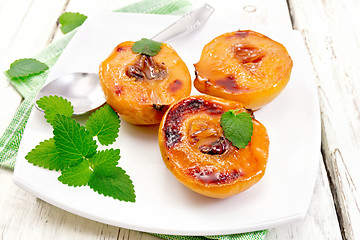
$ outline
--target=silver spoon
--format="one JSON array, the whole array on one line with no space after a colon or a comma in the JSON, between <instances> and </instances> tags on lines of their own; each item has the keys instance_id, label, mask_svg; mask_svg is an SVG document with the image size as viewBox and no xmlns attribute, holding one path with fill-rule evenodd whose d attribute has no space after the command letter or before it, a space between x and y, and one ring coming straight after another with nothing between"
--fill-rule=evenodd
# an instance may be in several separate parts
<instances>
[{"instance_id":1,"label":"silver spoon","mask_svg":"<svg viewBox=\"0 0 360 240\"><path fill-rule=\"evenodd\" d=\"M40 91L36 97L36 101L44 96L55 95L62 96L71 102L74 108L74 115L80 115L91 111L99 107L105 103L105 99L99 82L99 78L97 73L72 73L55 79L44 86ZM175 39L191 32L203 25L208 19L214 11L214 8L207 4L206 4L201 7L184 15L178 20L152 38L155 41L163 42ZM36 108L41 111L37 104L35 103Z\"/></svg>"}]
</instances>

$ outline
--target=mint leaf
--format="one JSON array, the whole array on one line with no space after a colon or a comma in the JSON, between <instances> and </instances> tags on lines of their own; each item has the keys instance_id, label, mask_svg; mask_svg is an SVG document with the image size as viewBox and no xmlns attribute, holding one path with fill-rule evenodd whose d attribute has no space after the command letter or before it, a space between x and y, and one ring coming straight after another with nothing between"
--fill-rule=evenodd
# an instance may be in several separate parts
<instances>
[{"instance_id":1,"label":"mint leaf","mask_svg":"<svg viewBox=\"0 0 360 240\"><path fill-rule=\"evenodd\" d=\"M65 169L67 166L66 162L61 159L56 148L54 139L51 138L51 139L41 142L25 156L25 159L29 161L28 162L38 166L46 168L50 170L56 170L56 171Z\"/></svg>"},{"instance_id":2,"label":"mint leaf","mask_svg":"<svg viewBox=\"0 0 360 240\"><path fill-rule=\"evenodd\" d=\"M83 24L83 23L87 18L88 17L84 15L79 13L65 12L59 17L60 29L64 34L65 34L72 31L74 29Z\"/></svg>"},{"instance_id":3,"label":"mint leaf","mask_svg":"<svg viewBox=\"0 0 360 240\"><path fill-rule=\"evenodd\" d=\"M136 198L134 190L134 186L131 180L124 170L117 166L113 171L113 173L109 175L104 176L102 173L95 170L90 179L89 184L90 188L99 193L105 196L109 196L115 199L131 202L135 202L135 198Z\"/></svg>"},{"instance_id":4,"label":"mint leaf","mask_svg":"<svg viewBox=\"0 0 360 240\"><path fill-rule=\"evenodd\" d=\"M108 145L113 143L116 139L118 135L120 124L120 120L116 112L108 105L105 105L99 109L90 116L85 125L85 128L90 132L92 136L97 136L99 141L103 145Z\"/></svg>"},{"instance_id":5,"label":"mint leaf","mask_svg":"<svg viewBox=\"0 0 360 240\"><path fill-rule=\"evenodd\" d=\"M150 39L142 38L142 39L134 43L132 47L132 51L135 53L145 54L146 55L150 56L154 56L158 54L161 49L162 44L161 42L157 42Z\"/></svg>"},{"instance_id":6,"label":"mint leaf","mask_svg":"<svg viewBox=\"0 0 360 240\"><path fill-rule=\"evenodd\" d=\"M96 152L97 147L96 143L93 139L89 132L85 130L85 127L81 126L75 120L65 116L57 114L53 120L53 129L55 144L59 153L60 157L64 159L67 162L68 166L74 165L84 158L93 156Z\"/></svg>"},{"instance_id":7,"label":"mint leaf","mask_svg":"<svg viewBox=\"0 0 360 240\"><path fill-rule=\"evenodd\" d=\"M93 169L99 173L101 173L107 175L112 173L116 167L120 158L120 150L118 149L109 149L101 151L100 151L96 153L93 157L89 159L90 164L92 165Z\"/></svg>"},{"instance_id":8,"label":"mint leaf","mask_svg":"<svg viewBox=\"0 0 360 240\"><path fill-rule=\"evenodd\" d=\"M59 181L70 186L74 186L74 187L87 185L93 172L90 168L89 162L86 160L82 160L79 164L66 169L66 170L62 171L61 175L58 178Z\"/></svg>"},{"instance_id":9,"label":"mint leaf","mask_svg":"<svg viewBox=\"0 0 360 240\"><path fill-rule=\"evenodd\" d=\"M250 114L246 112L242 112L238 113L239 110L230 110L222 114L220 121L221 126L223 130L225 137L232 142L232 144L238 148L245 148L251 140L251 137L253 133L253 125L252 118Z\"/></svg>"},{"instance_id":10,"label":"mint leaf","mask_svg":"<svg viewBox=\"0 0 360 240\"><path fill-rule=\"evenodd\" d=\"M64 115L65 116L70 117L74 114L73 108L70 102L67 100L61 97L57 96L46 96L41 98L35 103L39 106L38 107L45 111L45 117L50 124L52 123L56 114Z\"/></svg>"},{"instance_id":11,"label":"mint leaf","mask_svg":"<svg viewBox=\"0 0 360 240\"><path fill-rule=\"evenodd\" d=\"M9 78L16 78L25 77L42 72L48 69L48 66L44 63L32 58L26 58L22 59L19 59L10 64L10 69L6 71L6 75L7 74Z\"/></svg>"},{"instance_id":12,"label":"mint leaf","mask_svg":"<svg viewBox=\"0 0 360 240\"><path fill-rule=\"evenodd\" d=\"M46 118L53 128L54 137L39 144L27 154L25 158L32 164L53 170L62 170L61 174L58 178L59 181L70 186L84 186L88 185L95 191L105 196L109 196L122 201L135 202L135 195L134 186L130 178L123 169L116 167L120 158L120 149L110 149L97 152L97 146L92 134L98 137L99 141L105 144L113 143L118 134L120 121L116 113L112 110L110 106L106 106L100 109L93 114L88 121L87 126L89 130L72 119L73 109L70 102L58 96L42 97L37 103L41 109L44 109Z\"/></svg>"}]
</instances>

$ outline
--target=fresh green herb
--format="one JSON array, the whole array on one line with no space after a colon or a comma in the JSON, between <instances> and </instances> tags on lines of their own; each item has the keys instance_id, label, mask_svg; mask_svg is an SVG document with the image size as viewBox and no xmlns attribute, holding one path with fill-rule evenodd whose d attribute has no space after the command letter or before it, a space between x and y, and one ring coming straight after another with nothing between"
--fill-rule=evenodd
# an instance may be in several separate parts
<instances>
[{"instance_id":1,"label":"fresh green herb","mask_svg":"<svg viewBox=\"0 0 360 240\"><path fill-rule=\"evenodd\" d=\"M46 140L38 145L27 154L26 158L28 162L41 167L46 168L50 170L55 170L57 171L66 169L67 165L67 163L60 158L58 152L56 148L54 139L52 138L48 140Z\"/></svg>"},{"instance_id":2,"label":"fresh green herb","mask_svg":"<svg viewBox=\"0 0 360 240\"><path fill-rule=\"evenodd\" d=\"M120 158L120 150L118 149L109 149L101 151L100 151L96 153L93 157L89 159L89 161L91 165L94 170L95 171L103 173L105 175L111 174L114 171L112 171L116 166Z\"/></svg>"},{"instance_id":3,"label":"fresh green herb","mask_svg":"<svg viewBox=\"0 0 360 240\"><path fill-rule=\"evenodd\" d=\"M158 54L161 49L162 45L162 43L160 42L154 41L150 39L142 38L142 39L134 43L132 47L132 51L135 53L145 54L146 55L150 56L154 56Z\"/></svg>"},{"instance_id":4,"label":"fresh green herb","mask_svg":"<svg viewBox=\"0 0 360 240\"><path fill-rule=\"evenodd\" d=\"M71 166L79 163L82 159L92 157L96 152L97 146L96 142L92 137L90 133L82 126L73 119L72 118L57 114L55 117L52 125L54 130L53 129L55 144L57 149L62 160L68 163L67 165Z\"/></svg>"},{"instance_id":5,"label":"fresh green herb","mask_svg":"<svg viewBox=\"0 0 360 240\"><path fill-rule=\"evenodd\" d=\"M70 102L67 100L61 97L54 95L56 96L47 96L43 97L36 102L37 106L42 109L46 109L44 110L45 114L45 117L51 125L54 119L57 114L63 115L67 117L71 117L74 113L73 108Z\"/></svg>"},{"instance_id":6,"label":"fresh green herb","mask_svg":"<svg viewBox=\"0 0 360 240\"><path fill-rule=\"evenodd\" d=\"M90 179L89 184L90 188L97 192L106 196L110 196L114 198L132 202L135 198L134 191L132 187L132 182L128 175L127 175L123 169L117 167L111 174L107 175L103 175L102 173L95 170Z\"/></svg>"},{"instance_id":7,"label":"fresh green herb","mask_svg":"<svg viewBox=\"0 0 360 240\"><path fill-rule=\"evenodd\" d=\"M252 118L250 114L246 112L242 112L238 113L240 110L230 110L222 114L220 121L221 126L223 130L225 137L232 142L232 144L238 148L245 148L251 140L253 132L253 125Z\"/></svg>"},{"instance_id":8,"label":"fresh green herb","mask_svg":"<svg viewBox=\"0 0 360 240\"><path fill-rule=\"evenodd\" d=\"M87 18L87 16L83 15L84 14L69 12L65 12L59 17L60 29L64 34L70 32L79 26L83 24L83 23Z\"/></svg>"},{"instance_id":9,"label":"fresh green herb","mask_svg":"<svg viewBox=\"0 0 360 240\"><path fill-rule=\"evenodd\" d=\"M97 136L99 142L103 145L108 145L113 143L117 136L119 131L120 123L117 115L109 105L105 105L105 106L96 111L88 121L87 121L85 126L88 131L93 135L91 136ZM103 121L104 118L108 119L107 121Z\"/></svg>"},{"instance_id":10,"label":"fresh green herb","mask_svg":"<svg viewBox=\"0 0 360 240\"><path fill-rule=\"evenodd\" d=\"M134 202L136 197L133 184L130 178L123 169L117 166L120 156L120 150L116 149L110 149L97 151L97 145L95 140L93 140L93 136L97 136L100 143L104 142L107 144L113 143L118 136L120 124L120 119L110 106L105 105L90 116L86 123L87 129L71 118L73 112L73 108L69 102L61 97L55 96L48 97L44 97L37 101L38 106L44 110L45 116L48 122L52 125L54 137L39 144L26 155L27 162L52 170L60 170L61 174L58 179L62 183L75 187L82 186L88 186L95 191L105 196L109 196L119 200ZM114 131L115 133L110 133L107 131Z\"/></svg>"},{"instance_id":11,"label":"fresh green herb","mask_svg":"<svg viewBox=\"0 0 360 240\"><path fill-rule=\"evenodd\" d=\"M10 69L6 71L6 75L7 74L9 78L17 78L26 77L31 75L40 73L48 69L48 66L44 63L32 58L26 58L22 59L19 59L10 64Z\"/></svg>"},{"instance_id":12,"label":"fresh green herb","mask_svg":"<svg viewBox=\"0 0 360 240\"><path fill-rule=\"evenodd\" d=\"M78 165L72 166L62 171L60 176L58 178L59 181L70 186L74 186L75 187L80 186L84 186L88 185L91 176L93 172L90 168L89 162L85 160L82 160Z\"/></svg>"}]
</instances>

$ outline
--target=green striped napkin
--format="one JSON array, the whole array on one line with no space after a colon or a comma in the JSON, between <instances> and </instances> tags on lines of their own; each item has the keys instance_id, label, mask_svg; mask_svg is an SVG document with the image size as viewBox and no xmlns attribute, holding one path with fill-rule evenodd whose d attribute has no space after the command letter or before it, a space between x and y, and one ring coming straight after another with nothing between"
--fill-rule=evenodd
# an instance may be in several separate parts
<instances>
[{"instance_id":1,"label":"green striped napkin","mask_svg":"<svg viewBox=\"0 0 360 240\"><path fill-rule=\"evenodd\" d=\"M76 34L76 30L75 30L65 35L62 39L51 44L38 54L35 58L40 61L46 63L50 69L40 74L20 79L9 79L10 82L24 98L13 118L0 140L0 167L4 167L13 169L15 164L16 158L23 132L30 114L34 105L34 100L38 92L47 79L48 73L54 65L64 49L75 34ZM153 14L182 14L189 10L192 4L187 0L143 0L136 3L115 11L119 12L150 13ZM268 230L263 230L254 232L219 236L184 236L157 234L152 234L164 239L173 240L193 240L208 239L231 240L262 240L266 237Z\"/></svg>"}]
</instances>

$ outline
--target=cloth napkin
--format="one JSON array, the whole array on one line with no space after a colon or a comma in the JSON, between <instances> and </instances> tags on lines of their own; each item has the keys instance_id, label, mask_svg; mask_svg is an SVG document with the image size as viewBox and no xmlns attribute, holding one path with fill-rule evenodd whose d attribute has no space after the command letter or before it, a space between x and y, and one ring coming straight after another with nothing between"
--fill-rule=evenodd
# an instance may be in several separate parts
<instances>
[{"instance_id":1,"label":"cloth napkin","mask_svg":"<svg viewBox=\"0 0 360 240\"><path fill-rule=\"evenodd\" d=\"M33 58L45 63L49 66L49 70L37 75L30 76L20 79L10 79L5 72L10 82L22 96L23 100L9 125L0 139L0 167L5 167L13 170L15 164L16 158L23 132L30 114L34 105L34 100L38 92L46 81L49 72L54 65L64 49L75 34L77 30L73 30L62 38L46 47L46 48ZM191 3L187 0L143 0L115 11L120 12L149 13L154 14L173 14L171 15L183 14L191 8ZM230 235L208 236L183 236L175 235L153 234L164 239L173 240L193 240L208 239L231 240L262 240L266 237L268 230L262 230L260 231Z\"/></svg>"}]
</instances>

